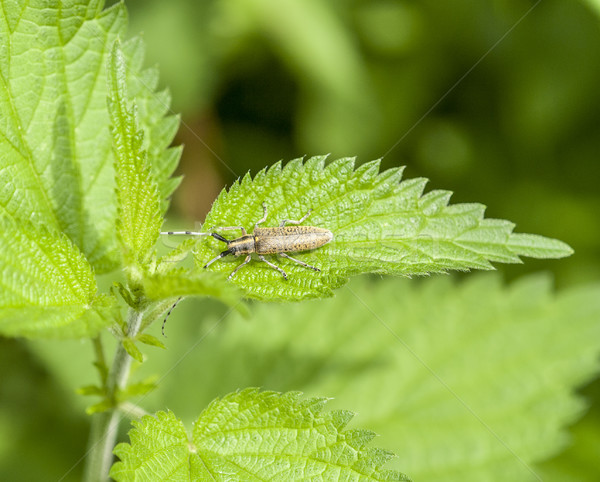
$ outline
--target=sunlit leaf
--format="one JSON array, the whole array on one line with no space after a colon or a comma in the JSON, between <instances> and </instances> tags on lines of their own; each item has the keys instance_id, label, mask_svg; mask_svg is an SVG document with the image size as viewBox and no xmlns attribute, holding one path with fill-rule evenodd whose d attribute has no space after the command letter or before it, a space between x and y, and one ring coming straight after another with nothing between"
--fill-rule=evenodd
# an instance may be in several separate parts
<instances>
[{"instance_id":1,"label":"sunlit leaf","mask_svg":"<svg viewBox=\"0 0 600 482\"><path fill-rule=\"evenodd\" d=\"M131 444L120 443L114 450L121 460L111 469L111 477L118 481L149 480L334 480L391 481L410 480L401 474L381 467L394 456L390 452L366 447L376 434L363 430L345 430L353 415L345 411L323 412L326 399L300 399L300 393L292 392L283 394L249 389L216 400L202 413L194 425L191 437L187 434L182 422L171 412L158 412L155 417L147 416L134 423L134 428L130 433Z\"/></svg>"},{"instance_id":2,"label":"sunlit leaf","mask_svg":"<svg viewBox=\"0 0 600 482\"><path fill-rule=\"evenodd\" d=\"M92 336L111 323L116 315L115 298L99 294L92 268L79 250L65 235L38 228L33 225L11 221L6 215L0 215L0 286L0 333L11 336L74 338Z\"/></svg>"},{"instance_id":3,"label":"sunlit leaf","mask_svg":"<svg viewBox=\"0 0 600 482\"><path fill-rule=\"evenodd\" d=\"M114 148L117 203L117 230L124 257L128 265L134 264L143 269L149 261L158 236L162 219L160 215L160 201L158 187L150 168L146 151L142 147L144 132L138 129L137 106L129 107L126 83L126 64L118 42L115 42L109 64L109 109L112 126L111 130Z\"/></svg>"},{"instance_id":4,"label":"sunlit leaf","mask_svg":"<svg viewBox=\"0 0 600 482\"><path fill-rule=\"evenodd\" d=\"M192 324L171 351L161 352L160 366L178 362L180 352L187 352L202 336L203 342L186 359L177 378L163 387L178 404L183 418L192 417L198 403L206 404L211 398L245 384L281 391L299 389L310 395L327 394L336 408L348 408L359 412L359 424L380 433L379 444L400 455L393 466L417 480L455 481L508 480L535 480L536 464L560 452L567 445L567 426L583 414L585 403L574 389L597 376L600 347L600 286L595 284L554 293L547 277L529 277L505 287L495 275L474 275L467 281L456 285L449 277L420 280L385 279L377 282L357 278L332 299L293 304L256 306L251 323L232 313L218 329L207 333L211 320L203 328ZM178 381L192 378L203 389L200 398L189 399L191 392ZM209 366L213 369L198 374L198 366Z\"/></svg>"},{"instance_id":5,"label":"sunlit leaf","mask_svg":"<svg viewBox=\"0 0 600 482\"><path fill-rule=\"evenodd\" d=\"M247 232L252 232L255 224L263 215L263 202L267 206L268 218L261 227L279 226L281 220L298 220L312 210L303 225L325 228L333 232L333 240L324 246L293 256L321 270L317 273L283 257L271 256L270 260L287 272L287 281L276 269L255 260L235 274L231 281L243 288L247 296L264 300L292 300L331 295L332 290L344 284L350 276L362 273L374 273L392 275L421 275L452 270L493 269L491 262L520 263L520 255L550 258L569 256L573 250L564 243L539 236L513 234L513 224L508 221L484 218L485 207L480 204L449 204L451 193L447 191L433 191L423 194L426 179L409 179L401 182L402 169L392 169L379 173L379 161L367 163L355 169L353 159L340 159L327 164L324 155L303 161L297 158L282 168L281 162L261 171L253 179L249 174L219 195L206 219L205 227L244 226ZM226 248L224 243L210 237L199 238L194 254L199 269ZM245 258L228 256L209 266L211 270L230 274ZM232 239L242 235L239 230L221 232Z\"/></svg>"},{"instance_id":6,"label":"sunlit leaf","mask_svg":"<svg viewBox=\"0 0 600 482\"><path fill-rule=\"evenodd\" d=\"M102 11L103 2L66 0L59 3L34 0L27 2L4 2L0 27L0 70L2 74L0 85L0 183L3 187L0 197L0 211L13 219L46 226L51 230L64 232L86 257L97 272L110 271L119 265L120 258L116 242L115 222L117 211L112 146L106 102L107 94L106 67L111 48L116 38L125 36L126 14L124 3L118 3L111 8ZM138 106L139 128L144 132L145 146L161 198L166 199L178 182L170 177L177 163L179 151L167 149L177 129L177 118L164 116L168 109L169 97L166 93L155 94L158 78L156 69L142 70L143 47L139 38L123 43L128 91Z\"/></svg>"}]
</instances>

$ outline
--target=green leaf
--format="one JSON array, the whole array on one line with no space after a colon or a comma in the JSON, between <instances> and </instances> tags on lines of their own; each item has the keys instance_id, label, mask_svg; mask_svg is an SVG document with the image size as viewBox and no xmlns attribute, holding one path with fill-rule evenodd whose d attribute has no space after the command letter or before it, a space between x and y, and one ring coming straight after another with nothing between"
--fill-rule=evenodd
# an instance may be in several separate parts
<instances>
[{"instance_id":1,"label":"green leaf","mask_svg":"<svg viewBox=\"0 0 600 482\"><path fill-rule=\"evenodd\" d=\"M118 42L115 42L109 64L108 78L109 88L109 109L112 125L111 131L115 156L115 168L118 218L117 219L117 232L126 263L143 267L148 263L158 236L162 220L160 214L160 202L158 188L149 167L146 153L142 147L144 135L138 128L137 112L135 106L129 109L126 82L126 64Z\"/></svg>"},{"instance_id":2,"label":"green leaf","mask_svg":"<svg viewBox=\"0 0 600 482\"><path fill-rule=\"evenodd\" d=\"M92 415L110 410L114 408L114 406L112 402L108 400L104 400L96 404L90 406L86 408L86 414L88 415Z\"/></svg>"},{"instance_id":3,"label":"green leaf","mask_svg":"<svg viewBox=\"0 0 600 482\"><path fill-rule=\"evenodd\" d=\"M105 396L107 391L103 388L95 385L87 385L82 387L81 387L75 391L80 395L85 396Z\"/></svg>"},{"instance_id":4,"label":"green leaf","mask_svg":"<svg viewBox=\"0 0 600 482\"><path fill-rule=\"evenodd\" d=\"M322 412L326 399L300 400L301 393L259 392L255 389L247 389L214 401L200 416L196 422L190 440L181 421L171 412L158 412L155 417L145 415L140 422L133 422L135 428L130 433L131 444L121 443L113 451L122 460L113 465L110 475L117 481L140 480L344 480L378 481L409 480L405 475L380 468L394 455L389 452L366 447L376 434L363 430L344 430L354 415L346 411Z\"/></svg>"},{"instance_id":5,"label":"green leaf","mask_svg":"<svg viewBox=\"0 0 600 482\"><path fill-rule=\"evenodd\" d=\"M235 308L243 314L247 314L247 308L241 301L241 291L236 287L227 281L223 275L206 271L193 273L182 269L174 269L164 274L156 273L151 275L146 274L143 280L143 285L145 294L149 300L158 301L180 296L208 296L213 297Z\"/></svg>"},{"instance_id":6,"label":"green leaf","mask_svg":"<svg viewBox=\"0 0 600 482\"><path fill-rule=\"evenodd\" d=\"M135 344L133 340L129 338L125 338L122 340L122 344L127 353L134 359L140 363L143 363L144 359L143 354Z\"/></svg>"},{"instance_id":7,"label":"green leaf","mask_svg":"<svg viewBox=\"0 0 600 482\"><path fill-rule=\"evenodd\" d=\"M155 377L151 377L146 380L139 382L130 384L123 390L119 390L117 397L118 401L122 402L131 398L147 394L157 388Z\"/></svg>"},{"instance_id":8,"label":"green leaf","mask_svg":"<svg viewBox=\"0 0 600 482\"><path fill-rule=\"evenodd\" d=\"M380 280L356 279L331 299L295 304L255 306L251 323L232 313L216 332L206 334L194 324L177 339L172 335L171 350L160 352L159 366L170 366L202 336L206 338L180 366L178 378L162 387L170 398L163 403L178 405L182 419L193 417L198 403L206 403L219 394L249 384L279 391L299 389L308 394L326 394L335 408L348 408L360 413L360 424L381 434L378 444L394 451L401 457L393 466L417 480L455 481L510 480L530 480L536 464L562 451L568 440L567 426L582 415L585 403L574 389L597 376L600 347L600 283L554 293L547 277L529 277L504 287L497 275L473 275L467 282L455 283L449 276L423 280L386 279ZM187 388L180 383L187 378L202 388L203 398L190 400ZM198 371L198 366L211 366L211 370ZM208 327L217 320L206 320Z\"/></svg>"},{"instance_id":9,"label":"green leaf","mask_svg":"<svg viewBox=\"0 0 600 482\"><path fill-rule=\"evenodd\" d=\"M98 294L95 277L89 264L78 249L65 235L37 227L32 224L13 221L5 215L0 214L0 294L0 333L6 336L17 336L55 338L74 338L94 336L103 328L111 324L117 314L116 302L113 297Z\"/></svg>"},{"instance_id":10,"label":"green leaf","mask_svg":"<svg viewBox=\"0 0 600 482\"><path fill-rule=\"evenodd\" d=\"M162 272L168 272L175 268L175 264L184 260L193 249L196 243L197 239L193 238L188 238L175 246L169 245L172 249L166 254L160 257L157 263L158 265L157 271Z\"/></svg>"},{"instance_id":11,"label":"green leaf","mask_svg":"<svg viewBox=\"0 0 600 482\"><path fill-rule=\"evenodd\" d=\"M147 345L154 346L165 349L166 348L164 344L154 336L147 334L143 334L136 336L136 340Z\"/></svg>"},{"instance_id":12,"label":"green leaf","mask_svg":"<svg viewBox=\"0 0 600 482\"><path fill-rule=\"evenodd\" d=\"M423 195L426 179L413 179L400 182L402 170L397 168L379 173L379 160L367 163L354 170L354 159L340 159L325 166L325 156L309 158L305 163L299 158L282 167L281 162L259 172L253 179L248 175L220 194L206 220L205 226L244 226L249 233L263 214L262 202L268 207L268 218L262 227L278 226L283 219L299 220L311 209L313 210L304 225L326 228L333 233L333 240L322 247L293 256L322 270L318 273L282 257L272 256L270 260L288 272L288 280L267 264L254 261L237 272L232 281L244 289L247 296L263 300L293 300L331 295L332 290L344 284L350 276L362 273L401 275L420 275L451 270L493 269L491 262L519 263L519 255L542 257L559 257L571 255L572 251L565 243L537 236L512 234L513 224L507 221L483 218L485 207L479 204L448 205L451 193L447 191L432 191ZM225 249L224 243L210 237L199 239L194 255L199 269ZM244 260L230 256L210 265L210 270L229 274ZM230 238L241 236L238 229Z\"/></svg>"},{"instance_id":13,"label":"green leaf","mask_svg":"<svg viewBox=\"0 0 600 482\"><path fill-rule=\"evenodd\" d=\"M517 234L513 233L510 237L509 242L510 249L514 252L517 252L521 255L536 258L559 258L574 253L565 243L555 239L546 238L542 236L530 234Z\"/></svg>"},{"instance_id":14,"label":"green leaf","mask_svg":"<svg viewBox=\"0 0 600 482\"><path fill-rule=\"evenodd\" d=\"M112 147L106 103L107 94L106 67L112 45L117 38L126 36L126 12L123 2L103 11L99 0L87 2L72 0L49 2L41 0L21 1L5 2L0 12L0 110L2 121L0 128L0 212L16 220L26 220L54 231L63 231L86 257L97 272L107 272L119 266L120 257L116 241L115 227L117 210ZM170 100L167 93L155 93L158 77L156 69L142 70L143 47L139 38L124 43L128 92L138 107L138 125L144 132L145 148L162 199L166 199L178 181L169 178L176 165L180 150L167 149L177 128L177 117L164 117Z\"/></svg>"}]
</instances>

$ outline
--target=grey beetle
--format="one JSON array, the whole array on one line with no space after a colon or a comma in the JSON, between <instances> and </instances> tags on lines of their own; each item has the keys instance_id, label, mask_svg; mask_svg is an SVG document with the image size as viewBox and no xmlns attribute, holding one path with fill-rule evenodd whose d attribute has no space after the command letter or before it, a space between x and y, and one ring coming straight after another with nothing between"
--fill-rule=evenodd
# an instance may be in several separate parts
<instances>
[{"instance_id":1,"label":"grey beetle","mask_svg":"<svg viewBox=\"0 0 600 482\"><path fill-rule=\"evenodd\" d=\"M254 252L259 259L280 272L287 281L287 273L282 269L264 258L264 255L276 254L289 259L307 268L320 272L320 269L292 257L286 253L305 251L318 248L330 242L333 238L332 232L326 229L312 226L298 226L311 215L312 209L307 212L300 220L282 220L279 227L258 227L267 220L267 205L263 202L263 216L255 225L252 234L248 234L243 226L214 227L210 230L238 230L242 233L241 237L230 240L215 232L201 233L186 231L161 233L172 235L199 235L210 236L227 244L227 249L204 265L205 269L218 260L228 255L238 256L246 255L244 262L234 269L227 279L231 279L240 269L251 261L251 256ZM285 226L289 223L295 226Z\"/></svg>"},{"instance_id":2,"label":"grey beetle","mask_svg":"<svg viewBox=\"0 0 600 482\"><path fill-rule=\"evenodd\" d=\"M258 258L281 273L284 279L287 280L287 273L282 269L264 258L264 255L276 254L289 259L305 267L319 272L320 269L290 256L286 253L312 250L320 247L333 240L333 233L325 228L309 226L298 226L311 214L312 208L299 220L282 220L279 227L262 228L258 226L267 220L267 206L263 201L263 216L255 225L252 234L248 234L243 226L216 227L209 230L241 230L242 237L229 240L217 233L211 232L204 233L187 231L177 231L161 232L161 234L174 235L211 236L227 244L227 249L204 265L205 269L218 260L228 255L238 256L246 255L246 259L229 274L228 279L232 278L241 268L250 262L252 253L257 254ZM182 298L180 296L168 311L163 322L162 329L163 337L166 322L170 314ZM287 223L295 225L286 227Z\"/></svg>"}]
</instances>

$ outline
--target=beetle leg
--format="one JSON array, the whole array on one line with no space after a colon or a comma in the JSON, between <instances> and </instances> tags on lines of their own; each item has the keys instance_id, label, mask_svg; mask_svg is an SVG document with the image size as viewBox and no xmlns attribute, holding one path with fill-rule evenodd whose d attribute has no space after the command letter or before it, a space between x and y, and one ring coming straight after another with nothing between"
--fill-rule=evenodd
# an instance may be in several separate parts
<instances>
[{"instance_id":1,"label":"beetle leg","mask_svg":"<svg viewBox=\"0 0 600 482\"><path fill-rule=\"evenodd\" d=\"M308 209L310 210L299 220L289 220L285 219L281 221L280 226L281 227L285 227L286 223L295 224L295 225L300 224L308 218L312 211L312 209Z\"/></svg>"},{"instance_id":2,"label":"beetle leg","mask_svg":"<svg viewBox=\"0 0 600 482\"><path fill-rule=\"evenodd\" d=\"M251 259L251 255L249 254L245 259L243 263L242 263L233 270L228 277L228 280L232 278L239 269L240 269L245 265L249 263Z\"/></svg>"},{"instance_id":3,"label":"beetle leg","mask_svg":"<svg viewBox=\"0 0 600 482\"><path fill-rule=\"evenodd\" d=\"M264 256L260 255L258 255L259 259L267 264L281 273L284 279L287 280L287 275L285 271L279 267L265 259Z\"/></svg>"},{"instance_id":4,"label":"beetle leg","mask_svg":"<svg viewBox=\"0 0 600 482\"><path fill-rule=\"evenodd\" d=\"M208 230L210 231L219 230L223 231L234 230L240 230L243 236L244 236L248 235L244 227L240 226L227 226L225 227L212 227ZM212 232L211 234L208 235L212 235Z\"/></svg>"},{"instance_id":5,"label":"beetle leg","mask_svg":"<svg viewBox=\"0 0 600 482\"><path fill-rule=\"evenodd\" d=\"M322 271L318 268L310 265L300 260L294 258L290 256L285 253L278 253L280 257L281 256L287 258L307 268L314 269L312 270L318 271Z\"/></svg>"},{"instance_id":6,"label":"beetle leg","mask_svg":"<svg viewBox=\"0 0 600 482\"><path fill-rule=\"evenodd\" d=\"M256 223L254 228L258 227L261 224L266 221L267 217L267 206L265 202L262 203L263 211L263 218L262 218L258 221Z\"/></svg>"}]
</instances>

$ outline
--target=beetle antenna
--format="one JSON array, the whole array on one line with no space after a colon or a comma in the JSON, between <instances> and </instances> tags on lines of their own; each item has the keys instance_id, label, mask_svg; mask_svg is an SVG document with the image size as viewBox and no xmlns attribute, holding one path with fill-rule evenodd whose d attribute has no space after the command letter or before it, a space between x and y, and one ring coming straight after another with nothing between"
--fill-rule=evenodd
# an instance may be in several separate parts
<instances>
[{"instance_id":1,"label":"beetle antenna","mask_svg":"<svg viewBox=\"0 0 600 482\"><path fill-rule=\"evenodd\" d=\"M206 268L218 260L230 254L233 254L233 251L229 249L222 252L216 257L208 262L204 267L205 268Z\"/></svg>"},{"instance_id":2,"label":"beetle antenna","mask_svg":"<svg viewBox=\"0 0 600 482\"><path fill-rule=\"evenodd\" d=\"M163 235L170 235L181 236L185 235L190 236L209 236L212 234L210 233L199 232L191 231L168 231L162 232L161 230L160 234Z\"/></svg>"},{"instance_id":3,"label":"beetle antenna","mask_svg":"<svg viewBox=\"0 0 600 482\"><path fill-rule=\"evenodd\" d=\"M184 297L180 296L169 309L163 321L162 327L161 329L162 335L166 338L165 332L164 331L167 320L173 310L177 305L183 298Z\"/></svg>"},{"instance_id":4,"label":"beetle antenna","mask_svg":"<svg viewBox=\"0 0 600 482\"><path fill-rule=\"evenodd\" d=\"M225 238L221 235L217 233L209 233L209 235L220 241L224 242L228 244L229 244L229 240Z\"/></svg>"}]
</instances>

